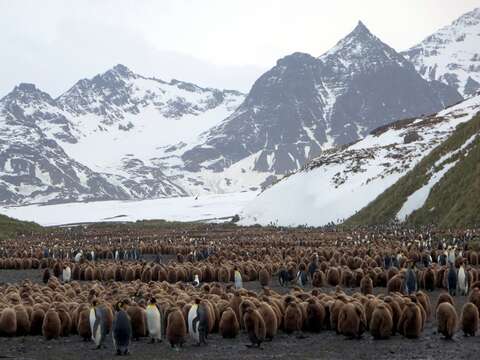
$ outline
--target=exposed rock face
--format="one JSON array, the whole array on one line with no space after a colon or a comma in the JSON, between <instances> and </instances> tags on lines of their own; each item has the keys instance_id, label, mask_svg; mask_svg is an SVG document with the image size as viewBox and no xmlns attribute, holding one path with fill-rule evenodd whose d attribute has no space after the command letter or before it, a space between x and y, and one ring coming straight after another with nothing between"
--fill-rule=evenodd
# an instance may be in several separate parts
<instances>
[{"instance_id":1,"label":"exposed rock face","mask_svg":"<svg viewBox=\"0 0 480 360\"><path fill-rule=\"evenodd\" d=\"M412 62L423 77L428 80L437 80L454 87L465 97L475 95L480 89L480 51L479 47L480 37L480 7L472 11L465 14L456 20L451 24L442 28L422 41L421 43L402 53L406 58Z\"/></svg>"},{"instance_id":2,"label":"exposed rock face","mask_svg":"<svg viewBox=\"0 0 480 360\"><path fill-rule=\"evenodd\" d=\"M318 58L302 53L295 53L279 60L275 66L257 80L244 102L231 116L205 134L205 141L181 155L186 169L195 172L204 168L219 172L239 161L255 154L252 171L267 172L282 174L297 170L309 159L328 147L349 143L362 137L375 128L399 119L433 113L462 99L455 90L438 82L430 83L421 78L412 64L394 50L370 33L362 22L333 48Z\"/></svg>"}]
</instances>

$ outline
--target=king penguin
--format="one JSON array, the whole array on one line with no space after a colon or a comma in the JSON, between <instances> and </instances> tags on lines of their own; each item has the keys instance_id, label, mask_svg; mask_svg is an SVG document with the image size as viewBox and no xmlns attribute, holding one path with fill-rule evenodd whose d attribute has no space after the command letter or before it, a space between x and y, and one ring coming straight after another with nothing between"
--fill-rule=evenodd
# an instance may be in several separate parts
<instances>
[{"instance_id":1,"label":"king penguin","mask_svg":"<svg viewBox=\"0 0 480 360\"><path fill-rule=\"evenodd\" d=\"M208 320L206 311L204 305L200 304L200 299L196 298L194 303L191 307L188 314L188 331L190 335L195 341L197 345L206 344L206 339L208 328Z\"/></svg>"},{"instance_id":2,"label":"king penguin","mask_svg":"<svg viewBox=\"0 0 480 360\"><path fill-rule=\"evenodd\" d=\"M199 275L197 274L194 275L193 285L194 287L198 287L200 284Z\"/></svg>"},{"instance_id":3,"label":"king penguin","mask_svg":"<svg viewBox=\"0 0 480 360\"><path fill-rule=\"evenodd\" d=\"M242 277L240 272L236 267L234 270L234 277L235 287L236 289L240 289L243 288L243 284Z\"/></svg>"},{"instance_id":4,"label":"king penguin","mask_svg":"<svg viewBox=\"0 0 480 360\"><path fill-rule=\"evenodd\" d=\"M105 310L97 305L97 301L95 298L92 302L92 307L91 307L89 316L91 333L92 335L92 339L96 345L96 348L99 349L103 346L103 342L107 334L107 328Z\"/></svg>"},{"instance_id":5,"label":"king penguin","mask_svg":"<svg viewBox=\"0 0 480 360\"><path fill-rule=\"evenodd\" d=\"M116 304L116 312L115 317L113 322L112 333L113 344L117 355L127 355L129 352L129 347L131 339L132 333L132 328L131 324L130 319L127 313L124 309L124 303L120 302Z\"/></svg>"},{"instance_id":6,"label":"king penguin","mask_svg":"<svg viewBox=\"0 0 480 360\"><path fill-rule=\"evenodd\" d=\"M156 298L152 297L146 309L147 325L149 335L153 344L155 341L162 342L162 317L156 302Z\"/></svg>"},{"instance_id":7,"label":"king penguin","mask_svg":"<svg viewBox=\"0 0 480 360\"><path fill-rule=\"evenodd\" d=\"M71 280L71 268L67 265L65 266L64 266L62 274L63 282L65 283L69 283Z\"/></svg>"}]
</instances>

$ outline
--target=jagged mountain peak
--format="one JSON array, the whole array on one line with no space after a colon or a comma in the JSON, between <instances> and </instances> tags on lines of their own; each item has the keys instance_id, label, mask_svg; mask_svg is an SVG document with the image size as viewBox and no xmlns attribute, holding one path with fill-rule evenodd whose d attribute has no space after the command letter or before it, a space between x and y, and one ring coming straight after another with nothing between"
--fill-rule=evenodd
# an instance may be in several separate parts
<instances>
[{"instance_id":1,"label":"jagged mountain peak","mask_svg":"<svg viewBox=\"0 0 480 360\"><path fill-rule=\"evenodd\" d=\"M135 74L126 66L122 64L118 64L114 66L110 71L114 71L120 75L125 76L130 76Z\"/></svg>"},{"instance_id":2,"label":"jagged mountain peak","mask_svg":"<svg viewBox=\"0 0 480 360\"><path fill-rule=\"evenodd\" d=\"M103 73L96 76L91 80L94 82L99 82L116 83L120 81L124 82L140 77L140 76L132 71L127 67L121 64L117 64L112 68Z\"/></svg>"},{"instance_id":3,"label":"jagged mountain peak","mask_svg":"<svg viewBox=\"0 0 480 360\"><path fill-rule=\"evenodd\" d=\"M451 24L454 25L467 25L471 26L472 25L476 25L480 23L480 7L478 7L469 12L466 13L457 19Z\"/></svg>"},{"instance_id":4,"label":"jagged mountain peak","mask_svg":"<svg viewBox=\"0 0 480 360\"><path fill-rule=\"evenodd\" d=\"M331 64L342 70L346 70L350 71L354 70L358 71L385 65L391 63L395 63L403 67L411 67L413 66L391 47L384 43L369 30L362 21L359 21L356 27L346 36L342 39L331 49L318 58L327 64Z\"/></svg>"},{"instance_id":5,"label":"jagged mountain peak","mask_svg":"<svg viewBox=\"0 0 480 360\"><path fill-rule=\"evenodd\" d=\"M17 103L26 104L32 103L45 102L50 104L54 104L54 101L49 94L39 89L35 84L29 83L20 83L8 94L0 100L2 102L11 102L13 101Z\"/></svg>"},{"instance_id":6,"label":"jagged mountain peak","mask_svg":"<svg viewBox=\"0 0 480 360\"><path fill-rule=\"evenodd\" d=\"M353 30L347 37L352 37L363 38L364 40L369 38L373 39L377 39L370 31L364 23L360 20L359 20L356 26Z\"/></svg>"},{"instance_id":7,"label":"jagged mountain peak","mask_svg":"<svg viewBox=\"0 0 480 360\"><path fill-rule=\"evenodd\" d=\"M318 60L309 54L300 52L295 52L291 54L283 57L283 58L278 59L276 65L279 66L299 66L297 65L304 66L305 64L309 64L314 63Z\"/></svg>"}]
</instances>

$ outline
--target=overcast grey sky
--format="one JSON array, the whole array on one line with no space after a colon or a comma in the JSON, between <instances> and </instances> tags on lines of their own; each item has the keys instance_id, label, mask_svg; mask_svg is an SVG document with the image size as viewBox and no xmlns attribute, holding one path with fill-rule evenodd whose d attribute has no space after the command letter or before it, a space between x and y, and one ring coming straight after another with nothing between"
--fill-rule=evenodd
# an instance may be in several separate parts
<instances>
[{"instance_id":1,"label":"overcast grey sky","mask_svg":"<svg viewBox=\"0 0 480 360\"><path fill-rule=\"evenodd\" d=\"M120 63L143 75L160 77L166 80L174 78L209 86L247 91L261 73L274 65L277 59L296 51L306 52L316 56L321 55L355 27L361 19L372 32L397 50L405 50L464 13L480 5L480 0L213 0L0 0L0 29L1 59L0 98L20 82L32 82L53 96L59 95L79 79L92 76Z\"/></svg>"}]
</instances>

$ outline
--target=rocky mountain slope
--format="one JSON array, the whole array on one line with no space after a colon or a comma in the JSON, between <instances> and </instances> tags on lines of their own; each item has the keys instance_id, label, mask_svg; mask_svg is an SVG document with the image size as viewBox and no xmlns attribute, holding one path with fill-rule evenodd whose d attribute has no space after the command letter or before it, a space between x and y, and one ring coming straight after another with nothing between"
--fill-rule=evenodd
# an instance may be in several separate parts
<instances>
[{"instance_id":1,"label":"rocky mountain slope","mask_svg":"<svg viewBox=\"0 0 480 360\"><path fill-rule=\"evenodd\" d=\"M433 115L403 120L377 129L360 141L344 147L327 151L307 164L303 169L275 184L262 193L245 208L240 215L242 224L275 224L287 226L308 225L320 226L334 222L337 223L353 216L352 222L365 223L381 222L398 216L402 220L414 210L422 210L435 208L438 213L445 214L447 210L444 203L436 202L429 203L429 189L445 175L445 181L453 181L450 175L451 169L454 165L461 166L454 162L465 157L469 164L464 166L478 167L478 162L473 165L476 150L468 153L474 144L478 144L478 116L472 120L480 110L480 96L476 96ZM458 189L444 195L451 197L458 194L458 199L469 197L457 174ZM475 179L476 171L469 173L468 178ZM478 198L477 192L473 197ZM439 221L444 218L439 216Z\"/></svg>"},{"instance_id":2,"label":"rocky mountain slope","mask_svg":"<svg viewBox=\"0 0 480 360\"><path fill-rule=\"evenodd\" d=\"M480 89L480 8L476 8L460 17L451 24L444 27L428 37L417 45L402 53L408 60L412 62L423 77L428 80L438 80L454 87L465 97L471 96L477 93Z\"/></svg>"},{"instance_id":3,"label":"rocky mountain slope","mask_svg":"<svg viewBox=\"0 0 480 360\"><path fill-rule=\"evenodd\" d=\"M237 92L201 88L195 85L174 80L168 83L154 78L148 78L135 74L122 65L117 65L112 69L91 79L81 80L56 100L30 84L21 84L0 100L0 203L13 203L143 198L180 195L185 195L186 191L166 177L160 168L144 166L142 158L150 159L162 145L192 138L219 122L235 109L244 96Z\"/></svg>"},{"instance_id":4,"label":"rocky mountain slope","mask_svg":"<svg viewBox=\"0 0 480 360\"><path fill-rule=\"evenodd\" d=\"M247 173L257 172L272 176L285 174L297 170L310 158L335 145L342 145L359 139L375 128L403 118L433 113L463 99L455 90L439 82L426 82L416 71L413 65L393 49L369 32L361 21L354 30L329 51L318 58L302 53L295 53L279 60L275 66L256 81L245 100L230 117L204 134L200 143L181 154L184 168L192 172L210 171L222 172L241 161L245 163Z\"/></svg>"}]
</instances>

